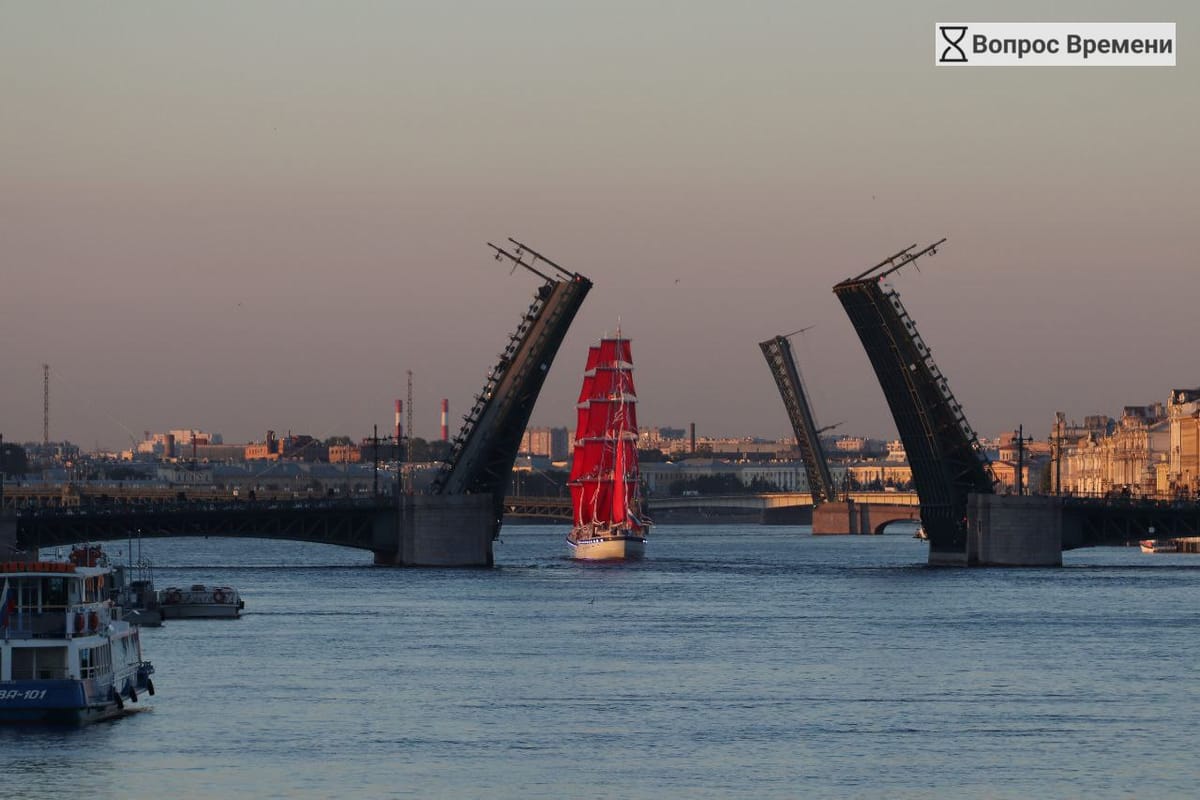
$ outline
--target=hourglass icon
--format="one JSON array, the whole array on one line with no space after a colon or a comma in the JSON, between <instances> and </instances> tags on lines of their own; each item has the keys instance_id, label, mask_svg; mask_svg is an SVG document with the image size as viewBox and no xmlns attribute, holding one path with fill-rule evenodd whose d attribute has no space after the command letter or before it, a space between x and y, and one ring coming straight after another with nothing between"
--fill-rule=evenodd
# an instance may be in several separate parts
<instances>
[{"instance_id":1,"label":"hourglass icon","mask_svg":"<svg viewBox=\"0 0 1200 800\"><path fill-rule=\"evenodd\" d=\"M967 30L967 26L939 26L939 30L943 39L948 46L941 53L938 63L964 63L968 60L965 51L959 46L965 37Z\"/></svg>"}]
</instances>

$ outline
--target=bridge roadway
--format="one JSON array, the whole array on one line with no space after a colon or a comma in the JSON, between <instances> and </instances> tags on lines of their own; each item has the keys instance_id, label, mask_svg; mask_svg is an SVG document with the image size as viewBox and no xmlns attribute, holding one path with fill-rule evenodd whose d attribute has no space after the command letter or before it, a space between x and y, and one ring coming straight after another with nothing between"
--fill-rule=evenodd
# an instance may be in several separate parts
<instances>
[{"instance_id":1,"label":"bridge roadway","mask_svg":"<svg viewBox=\"0 0 1200 800\"><path fill-rule=\"evenodd\" d=\"M379 522L393 523L399 513L395 502L368 498L361 500L184 502L134 505L118 504L97 506L26 509L20 512L17 519L15 548L24 551L90 541L95 542L121 540L131 537L152 538L196 536L278 539L332 544L384 553L395 550L395 531Z\"/></svg>"},{"instance_id":2,"label":"bridge roadway","mask_svg":"<svg viewBox=\"0 0 1200 800\"><path fill-rule=\"evenodd\" d=\"M22 509L13 528L9 517L7 542L0 542L0 554L4 544L26 552L39 547L57 547L85 541L114 541L136 536L147 538L202 536L275 539L330 544L372 551L379 563L393 563L397 545L395 524L400 513L394 498L365 498L354 500L273 500L104 505ZM1057 497L1009 498L1046 507L1063 520L1054 549L1130 544L1142 539L1200 537L1200 503ZM809 494L779 494L660 498L651 504L651 514L667 517L674 511L715 512L712 517L731 512L767 513L812 506ZM566 497L509 497L504 508L509 516L570 521L570 499ZM911 514L919 510L915 495L900 493L862 493L853 499L858 509L899 508ZM877 518L871 528L855 532L880 533ZM870 500L887 501L873 505Z\"/></svg>"},{"instance_id":3,"label":"bridge roadway","mask_svg":"<svg viewBox=\"0 0 1200 800\"><path fill-rule=\"evenodd\" d=\"M49 505L54 498L63 503L63 491L37 489L36 503L28 503L19 511L15 533L8 545L21 550L69 545L76 542L122 540L134 536L145 538L204 536L277 539L331 544L372 551L382 560L395 551L395 524L400 513L394 498L326 499L294 499L262 498L247 500L215 497L205 492L188 494L157 488L151 495L129 493L119 499L108 493L70 493L69 505ZM650 513L666 517L691 514L704 518L751 514L759 521L792 522L791 512L812 512L809 493L768 493L758 494L656 498L650 505ZM505 513L511 517L570 521L572 514L569 497L508 497L505 502ZM861 505L879 499L916 509L916 495L880 492L855 495ZM5 500L17 500L22 494L9 491Z\"/></svg>"},{"instance_id":4,"label":"bridge roadway","mask_svg":"<svg viewBox=\"0 0 1200 800\"><path fill-rule=\"evenodd\" d=\"M182 503L219 505L240 502L227 491L211 487L157 486L100 483L94 484L81 483L49 486L14 486L6 483L3 496L4 507L12 509L132 504L141 505L174 505ZM812 508L812 500L809 492L775 492L767 493L703 496L655 497L649 500L651 510L673 511L714 509L760 511L771 509ZM536 497L510 496L504 501L508 515L569 520L571 516L570 498L566 497ZM914 506L919 504L916 494L911 492L863 492L850 492L848 498L859 504ZM256 495L257 502L327 502L322 499L306 499L291 491L259 491Z\"/></svg>"}]
</instances>

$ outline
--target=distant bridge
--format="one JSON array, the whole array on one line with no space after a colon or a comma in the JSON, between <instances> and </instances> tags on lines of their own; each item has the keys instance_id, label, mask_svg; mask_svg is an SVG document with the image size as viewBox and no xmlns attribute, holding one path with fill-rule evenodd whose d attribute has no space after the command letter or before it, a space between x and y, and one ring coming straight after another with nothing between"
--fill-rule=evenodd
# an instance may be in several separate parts
<instances>
[{"instance_id":1,"label":"distant bridge","mask_svg":"<svg viewBox=\"0 0 1200 800\"><path fill-rule=\"evenodd\" d=\"M133 537L148 538L199 536L280 539L337 545L373 551L385 559L395 556L398 505L372 500L361 501L314 501L183 503L76 508L72 507L28 509L19 513L14 546L17 550L28 552L38 548L60 547L82 542L120 541Z\"/></svg>"},{"instance_id":2,"label":"distant bridge","mask_svg":"<svg viewBox=\"0 0 1200 800\"><path fill-rule=\"evenodd\" d=\"M152 503L120 502L98 505L27 508L18 513L14 535L8 546L27 552L39 548L60 547L82 542L122 541L131 537L158 538L194 536L275 539L321 543L371 551L381 563L392 563L396 557L396 520L435 508L444 510L446 501L435 496L416 495L378 498L297 500L223 500L169 501L164 498ZM769 522L772 513L812 507L809 493L767 493L714 496L665 497L651 500L649 513L696 512L719 516L732 513L754 513ZM570 497L507 497L503 511L510 517L571 521L572 514ZM851 496L865 508L873 502L902 504L916 512L917 497L910 493L862 492Z\"/></svg>"},{"instance_id":3,"label":"distant bridge","mask_svg":"<svg viewBox=\"0 0 1200 800\"><path fill-rule=\"evenodd\" d=\"M776 492L725 495L652 497L647 500L648 512L653 519L656 513L688 512L710 512L716 515L733 512L757 512L764 521L790 522L801 518L800 524L811 522L812 498L809 492ZM571 521L572 517L571 500L567 497L529 497L509 496L504 501L507 516ZM915 518L919 502L916 494L909 492L852 492L847 497L859 506L900 506L905 508L904 520ZM790 516L789 511L810 512Z\"/></svg>"},{"instance_id":4,"label":"distant bridge","mask_svg":"<svg viewBox=\"0 0 1200 800\"><path fill-rule=\"evenodd\" d=\"M83 542L122 541L131 537L152 538L200 536L294 540L334 545L370 551L384 563L395 563L396 518L412 514L425 504L435 503L445 512L444 499L419 495L404 497L400 506L395 497L366 498L357 500L276 500L212 502L189 502L25 509L17 516L14 534L5 544L22 552ZM1061 497L1027 497L1009 499L1051 505L1062 520L1060 541L1054 545L1066 549L1091 546L1132 544L1142 539L1200 537L1200 503ZM758 512L768 522L773 512L812 508L809 493L770 493L660 498L651 501L650 513L667 517L673 512L711 513L715 517L732 513ZM915 493L866 492L850 494L856 522L855 533L878 533L894 519L915 519L921 510ZM508 497L504 509L509 516L568 522L572 517L569 497ZM889 520L880 514L905 514Z\"/></svg>"},{"instance_id":5,"label":"distant bridge","mask_svg":"<svg viewBox=\"0 0 1200 800\"><path fill-rule=\"evenodd\" d=\"M1100 499L1093 498L1047 497L1047 501L1061 506L1062 522L1061 549L1091 546L1126 545L1145 539L1189 538L1200 537L1200 503L1176 501L1134 500L1122 498Z\"/></svg>"}]
</instances>

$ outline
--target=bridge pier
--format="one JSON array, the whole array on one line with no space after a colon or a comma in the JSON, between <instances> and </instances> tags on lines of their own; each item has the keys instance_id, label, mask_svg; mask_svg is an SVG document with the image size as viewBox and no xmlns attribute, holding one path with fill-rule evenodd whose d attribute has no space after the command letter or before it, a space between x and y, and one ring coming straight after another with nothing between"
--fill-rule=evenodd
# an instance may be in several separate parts
<instances>
[{"instance_id":1,"label":"bridge pier","mask_svg":"<svg viewBox=\"0 0 1200 800\"><path fill-rule=\"evenodd\" d=\"M966 553L955 559L953 554L929 552L930 565L1005 566L1062 566L1063 524L1062 504L1058 498L1039 496L1008 496L971 493L968 497L968 529Z\"/></svg>"},{"instance_id":2,"label":"bridge pier","mask_svg":"<svg viewBox=\"0 0 1200 800\"><path fill-rule=\"evenodd\" d=\"M490 494L469 495L417 495L406 497L401 508L379 513L374 522L374 561L376 565L396 566L491 567L494 563L492 544L495 532L494 502Z\"/></svg>"},{"instance_id":3,"label":"bridge pier","mask_svg":"<svg viewBox=\"0 0 1200 800\"><path fill-rule=\"evenodd\" d=\"M769 506L764 509L762 515L762 525L813 525L814 506L810 503L793 505Z\"/></svg>"},{"instance_id":4,"label":"bridge pier","mask_svg":"<svg viewBox=\"0 0 1200 800\"><path fill-rule=\"evenodd\" d=\"M867 503L859 503L852 500L822 503L814 509L812 524L814 535L870 535L879 534L888 523L899 521L919 521L920 506Z\"/></svg>"}]
</instances>

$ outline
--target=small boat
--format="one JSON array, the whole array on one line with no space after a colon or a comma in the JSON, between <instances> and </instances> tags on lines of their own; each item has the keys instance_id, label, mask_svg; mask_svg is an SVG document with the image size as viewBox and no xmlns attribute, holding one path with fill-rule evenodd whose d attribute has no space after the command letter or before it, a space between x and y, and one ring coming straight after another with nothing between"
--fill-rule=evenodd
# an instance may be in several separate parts
<instances>
[{"instance_id":1,"label":"small boat","mask_svg":"<svg viewBox=\"0 0 1200 800\"><path fill-rule=\"evenodd\" d=\"M650 521L642 511L637 451L636 397L632 377L632 359L629 339L622 338L618 329L617 338L605 338L589 349L583 383L577 406L577 424L569 485L572 497L574 525L566 537L571 556L583 560L613 560L642 558Z\"/></svg>"},{"instance_id":2,"label":"small boat","mask_svg":"<svg viewBox=\"0 0 1200 800\"><path fill-rule=\"evenodd\" d=\"M1146 539L1139 542L1140 549L1144 553L1174 553L1178 552L1178 543L1173 539Z\"/></svg>"},{"instance_id":3,"label":"small boat","mask_svg":"<svg viewBox=\"0 0 1200 800\"><path fill-rule=\"evenodd\" d=\"M138 627L121 618L120 611L109 597L106 586L112 574L97 546L73 550L69 561L20 561L0 563L0 717L2 723L40 722L79 725L118 716L143 695L154 695L151 662L143 660Z\"/></svg>"},{"instance_id":4,"label":"small boat","mask_svg":"<svg viewBox=\"0 0 1200 800\"><path fill-rule=\"evenodd\" d=\"M114 604L120 607L123 619L143 627L158 627L162 625L163 617L157 594L154 588L149 562L139 561L136 566L114 565L113 570L114 585L110 591Z\"/></svg>"},{"instance_id":5,"label":"small boat","mask_svg":"<svg viewBox=\"0 0 1200 800\"><path fill-rule=\"evenodd\" d=\"M913 535L913 539L923 540L927 541L929 536L922 525L917 528Z\"/></svg>"},{"instance_id":6,"label":"small boat","mask_svg":"<svg viewBox=\"0 0 1200 800\"><path fill-rule=\"evenodd\" d=\"M238 618L245 605L236 589L229 587L208 587L202 584L196 584L187 589L172 587L159 592L158 600L163 619L222 618Z\"/></svg>"}]
</instances>

